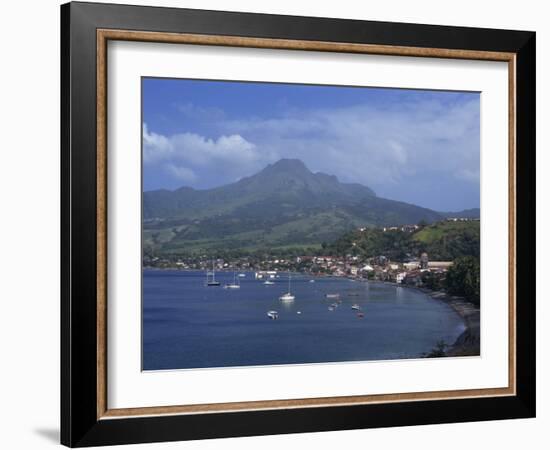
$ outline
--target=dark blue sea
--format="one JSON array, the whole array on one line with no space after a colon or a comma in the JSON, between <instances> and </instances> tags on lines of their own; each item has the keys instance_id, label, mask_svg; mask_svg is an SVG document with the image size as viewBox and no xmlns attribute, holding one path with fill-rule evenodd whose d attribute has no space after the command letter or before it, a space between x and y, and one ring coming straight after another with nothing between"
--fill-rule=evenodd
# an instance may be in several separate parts
<instances>
[{"instance_id":1,"label":"dark blue sea","mask_svg":"<svg viewBox=\"0 0 550 450\"><path fill-rule=\"evenodd\" d=\"M293 303L282 303L278 298L288 290L286 274L281 273L273 285L265 285L254 279L254 273L247 272L245 278L240 278L241 289L224 289L223 284L233 282L233 272L216 273L216 279L222 282L222 287L205 287L205 272L155 270L143 270L143 370L150 370L286 364L379 360L416 358L433 349L440 339L451 345L464 329L462 319L447 305L416 290L387 284L359 282L340 278L317 278L310 284L310 278L297 274L293 275L291 289L296 298ZM326 294L340 294L341 303L330 312L329 307L336 300L324 298ZM278 321L267 318L268 310L276 310L279 315ZM350 307L357 303L365 317L361 318Z\"/></svg>"}]
</instances>

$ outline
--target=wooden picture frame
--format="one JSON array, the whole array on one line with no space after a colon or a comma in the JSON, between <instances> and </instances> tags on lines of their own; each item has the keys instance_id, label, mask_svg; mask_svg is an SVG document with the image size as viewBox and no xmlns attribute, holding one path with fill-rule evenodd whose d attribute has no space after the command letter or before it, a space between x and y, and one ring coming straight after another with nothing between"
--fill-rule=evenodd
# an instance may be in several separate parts
<instances>
[{"instance_id":1,"label":"wooden picture frame","mask_svg":"<svg viewBox=\"0 0 550 450\"><path fill-rule=\"evenodd\" d=\"M61 317L61 442L69 447L317 431L530 417L535 415L535 34L529 32L222 12L85 3L76 2L61 6L61 119L62 280ZM509 382L506 388L261 401L121 409L109 409L107 402L107 288L107 123L106 110L107 88L107 44L109 40L133 41L351 53L505 61L509 69L509 313Z\"/></svg>"}]
</instances>

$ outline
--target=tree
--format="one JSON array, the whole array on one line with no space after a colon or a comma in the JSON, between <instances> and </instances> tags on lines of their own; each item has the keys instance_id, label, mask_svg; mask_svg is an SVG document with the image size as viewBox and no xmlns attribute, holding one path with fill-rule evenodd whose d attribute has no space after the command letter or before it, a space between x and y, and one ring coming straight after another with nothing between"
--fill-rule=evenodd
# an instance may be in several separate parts
<instances>
[{"instance_id":1,"label":"tree","mask_svg":"<svg viewBox=\"0 0 550 450\"><path fill-rule=\"evenodd\" d=\"M471 256L456 258L453 264L447 272L446 281L448 292L454 295L464 296L475 303L479 305L480 291L480 267L478 258Z\"/></svg>"},{"instance_id":2,"label":"tree","mask_svg":"<svg viewBox=\"0 0 550 450\"><path fill-rule=\"evenodd\" d=\"M421 277L423 285L429 289L433 291L438 291L443 289L444 278L443 274L429 272L427 271L422 273Z\"/></svg>"},{"instance_id":3,"label":"tree","mask_svg":"<svg viewBox=\"0 0 550 450\"><path fill-rule=\"evenodd\" d=\"M423 219L419 221L417 225L418 225L419 228L423 228L427 226L428 224L428 222L424 219Z\"/></svg>"},{"instance_id":4,"label":"tree","mask_svg":"<svg viewBox=\"0 0 550 450\"><path fill-rule=\"evenodd\" d=\"M446 353L446 348L449 346L442 340L441 340L436 343L436 345L430 352L423 355L427 358L443 357L447 356Z\"/></svg>"}]
</instances>

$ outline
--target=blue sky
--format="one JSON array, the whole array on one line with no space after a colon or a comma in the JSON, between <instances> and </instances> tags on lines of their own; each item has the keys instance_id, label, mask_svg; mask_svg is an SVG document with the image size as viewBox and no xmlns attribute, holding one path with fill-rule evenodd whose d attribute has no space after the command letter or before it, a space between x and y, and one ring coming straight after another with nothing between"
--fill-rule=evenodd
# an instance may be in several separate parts
<instances>
[{"instance_id":1,"label":"blue sky","mask_svg":"<svg viewBox=\"0 0 550 450\"><path fill-rule=\"evenodd\" d=\"M451 211L479 207L480 105L478 93L262 83L143 78L143 190L178 188L184 186L205 189L226 184L256 173L268 164L283 158L297 158L302 160L310 170L335 175L343 182L357 182L371 187L379 196L404 201L437 210Z\"/></svg>"}]
</instances>

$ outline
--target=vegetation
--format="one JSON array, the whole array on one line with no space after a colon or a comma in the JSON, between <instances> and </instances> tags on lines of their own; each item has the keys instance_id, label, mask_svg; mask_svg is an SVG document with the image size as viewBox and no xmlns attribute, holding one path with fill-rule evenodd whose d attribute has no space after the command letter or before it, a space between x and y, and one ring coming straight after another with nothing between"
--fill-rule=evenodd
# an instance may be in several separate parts
<instances>
[{"instance_id":1,"label":"vegetation","mask_svg":"<svg viewBox=\"0 0 550 450\"><path fill-rule=\"evenodd\" d=\"M417 245L417 248L421 248L429 254L431 259L438 260L452 260L458 257L467 255L479 258L480 250L480 221L443 221L422 229L413 235L412 238Z\"/></svg>"},{"instance_id":2,"label":"vegetation","mask_svg":"<svg viewBox=\"0 0 550 450\"><path fill-rule=\"evenodd\" d=\"M471 209L467 209L457 212L440 212L441 215L446 218L460 218L479 219L480 217L480 209L478 208L473 208Z\"/></svg>"},{"instance_id":3,"label":"vegetation","mask_svg":"<svg viewBox=\"0 0 550 450\"><path fill-rule=\"evenodd\" d=\"M444 341L441 340L437 342L435 346L430 352L425 354L424 357L429 358L442 357L447 356L446 351L446 350L448 346Z\"/></svg>"},{"instance_id":4,"label":"vegetation","mask_svg":"<svg viewBox=\"0 0 550 450\"><path fill-rule=\"evenodd\" d=\"M384 230L380 228L367 228L363 230L355 230L347 234L330 244L324 244L324 249L327 254L336 255L352 254L357 256L370 257L378 255L383 255L392 260L401 261L409 257L417 257L423 252L427 252L431 260L446 260L451 261L462 256L472 256L479 259L480 245L480 221L443 221L429 225L419 226L418 230L413 232L398 230Z\"/></svg>"},{"instance_id":5,"label":"vegetation","mask_svg":"<svg viewBox=\"0 0 550 450\"><path fill-rule=\"evenodd\" d=\"M238 248L228 248L226 249L214 248L207 250L196 248L195 252L187 248L186 251L177 252L177 249L172 252L162 254L162 258L174 263L182 259L188 258L191 260L202 259L223 259L228 261L246 257L247 261L253 264L270 259L283 258L294 258L304 255L313 255L320 254L321 246L287 246L285 247L266 247L252 248L248 247ZM160 255L152 247L144 247L144 256L149 257L154 257Z\"/></svg>"},{"instance_id":6,"label":"vegetation","mask_svg":"<svg viewBox=\"0 0 550 450\"><path fill-rule=\"evenodd\" d=\"M474 303L479 305L480 295L480 271L479 258L471 256L465 256L456 259L446 275L446 286L449 293L455 295L462 296L467 298Z\"/></svg>"},{"instance_id":7,"label":"vegetation","mask_svg":"<svg viewBox=\"0 0 550 450\"><path fill-rule=\"evenodd\" d=\"M447 289L446 282L446 278L440 274L435 273L431 272L424 272L422 275L422 282L424 286L433 291L439 291Z\"/></svg>"}]
</instances>

